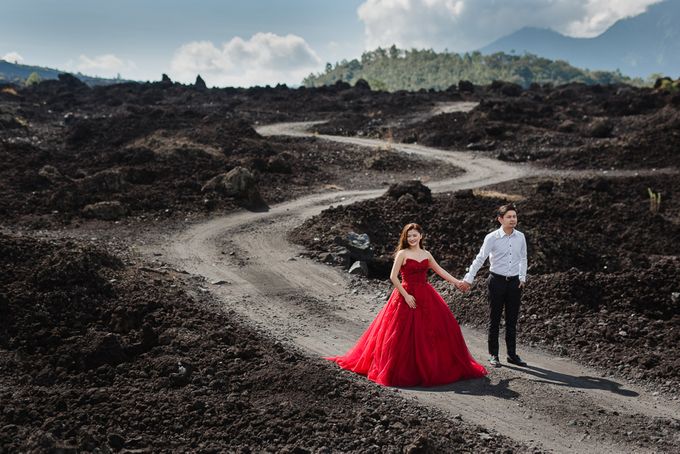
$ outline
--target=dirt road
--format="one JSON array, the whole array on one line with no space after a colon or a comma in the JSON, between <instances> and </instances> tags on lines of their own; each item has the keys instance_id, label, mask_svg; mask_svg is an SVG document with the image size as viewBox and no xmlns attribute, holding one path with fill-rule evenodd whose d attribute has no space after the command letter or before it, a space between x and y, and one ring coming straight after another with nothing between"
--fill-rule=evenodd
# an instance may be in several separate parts
<instances>
[{"instance_id":1,"label":"dirt road","mask_svg":"<svg viewBox=\"0 0 680 454\"><path fill-rule=\"evenodd\" d=\"M301 249L287 242L286 233L305 219L332 205L345 204L380 195L384 189L366 191L338 190L309 196L275 206L267 213L239 212L196 225L170 239L162 253L172 265L206 278L204 287L218 295L226 307L250 318L255 326L301 347L314 357L343 353L360 335L385 301L384 289L361 291L353 289L349 277L341 271L300 256ZM538 351L521 348L530 368L504 367L492 370L486 379L460 382L443 388L394 390L423 404L440 408L451 414L542 450L568 453L663 452L648 435L638 436L635 428L646 427L657 418L679 418L680 408L677 401L661 401L659 397L629 384L610 380L579 364ZM427 183L434 192L478 187L531 175L532 170L463 152L449 152L413 145L389 144L371 139L318 136L322 139L370 147L381 147L447 161L464 169L466 173L454 179ZM257 131L264 135L308 135L304 131L310 123L263 126ZM473 356L480 360L486 358L485 333L463 328Z\"/></svg>"}]
</instances>

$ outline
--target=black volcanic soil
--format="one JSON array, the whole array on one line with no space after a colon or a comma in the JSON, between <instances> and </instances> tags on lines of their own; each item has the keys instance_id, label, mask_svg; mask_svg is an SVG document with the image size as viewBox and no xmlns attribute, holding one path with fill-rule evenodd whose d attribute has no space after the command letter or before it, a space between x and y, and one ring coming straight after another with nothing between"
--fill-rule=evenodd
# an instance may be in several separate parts
<instances>
[{"instance_id":1,"label":"black volcanic soil","mask_svg":"<svg viewBox=\"0 0 680 454\"><path fill-rule=\"evenodd\" d=\"M0 400L0 452L114 452L125 450L152 452L377 452L530 452L524 446L408 402L393 392L349 375L342 375L329 363L315 360L247 328L234 314L224 312L189 278L170 270L122 260L98 246L66 240L39 240L0 233Z\"/></svg>"},{"instance_id":2,"label":"black volcanic soil","mask_svg":"<svg viewBox=\"0 0 680 454\"><path fill-rule=\"evenodd\" d=\"M364 113L344 112L328 123L317 127L321 133L344 135L367 135L389 137L398 142L417 143L440 148L478 151L509 161L521 162L534 161L541 165L557 168L590 169L627 169L677 167L680 163L680 152L676 145L680 139L680 95L672 95L665 91L625 86L591 86L572 84L555 87L547 86L533 86L527 90L512 84L497 82L489 86L478 88L475 97L481 101L471 112L446 113L413 122L381 122Z\"/></svg>"},{"instance_id":3,"label":"black volcanic soil","mask_svg":"<svg viewBox=\"0 0 680 454\"><path fill-rule=\"evenodd\" d=\"M132 84L90 88L69 77L24 88L0 85L0 226L15 233L0 235L0 452L100 451L133 450L163 451L248 452L260 448L283 452L370 451L400 452L525 452L526 448L406 402L396 394L352 377L250 329L233 314L220 312L199 282L170 269L136 261L126 253L129 244L94 246L84 240L47 240L42 229L67 230L88 223L87 204L116 202L112 218L91 224L105 230L109 222L124 222L147 232L179 219L225 213L247 206L246 199L201 189L212 178L239 167L252 174L263 203L271 204L330 187L363 188L426 174L434 180L458 171L380 150L350 149L314 139L264 138L253 127L268 122L329 119L320 129L329 133L384 137L448 148L465 148L505 159L559 168L645 168L678 166L678 97L648 89L574 86L521 88L506 83L476 88L474 92L383 93L340 84L316 89L263 88L212 89L168 83ZM501 193L468 192L434 197L431 202L385 197L327 211L305 224L293 237L316 253L333 250L333 237L350 230L369 233L378 257L370 269L383 276L398 231L405 222L423 222L433 254L458 276L473 258L484 234L494 226L491 214L501 201L518 198L521 225L530 243L531 276L520 323L520 341L541 346L669 393L678 387L679 286L679 190L677 177L662 175L622 179L564 179L511 183L492 188ZM467 295L445 294L460 321L481 326L486 319L482 284ZM436 104L462 100L481 102L472 112L426 116ZM647 187L662 194L660 213L650 214ZM641 426L630 429L642 433L652 430Z\"/></svg>"},{"instance_id":4,"label":"black volcanic soil","mask_svg":"<svg viewBox=\"0 0 680 454\"><path fill-rule=\"evenodd\" d=\"M147 87L132 85L128 94L122 85L102 90L68 85L68 80L27 89L16 95L6 93L0 108L17 121L0 130L0 214L10 222L20 221L35 227L70 221L74 218L93 217L116 220L128 217L168 217L231 211L240 207L258 209L314 191L335 187L365 188L377 181L393 182L406 178L405 173L439 178L456 174L458 170L450 166L434 165L421 158L397 154L390 151L341 146L315 139L263 138L252 128L251 111L234 111L228 107L240 97L258 99L258 91L243 92L215 91L216 99L209 106L205 100L211 96L202 91L152 85ZM257 203L249 198L210 189L205 186L212 178L225 174L237 168L246 169L252 176ZM89 209L97 203L114 204L113 208L100 214ZM205 103L184 105L179 100L195 95ZM138 105L139 100L156 95L160 98L150 105ZM286 94L290 90L282 89L265 91ZM345 92L362 94L351 89L337 95L345 99ZM40 108L35 107L37 99L46 99ZM110 99L121 100L112 107ZM70 96L56 96L64 90ZM67 107L74 110L63 113Z\"/></svg>"},{"instance_id":5,"label":"black volcanic soil","mask_svg":"<svg viewBox=\"0 0 680 454\"><path fill-rule=\"evenodd\" d=\"M673 175L650 177L535 180L508 183L480 191L468 191L438 195L427 201L428 187L413 185L407 198L396 186L379 198L350 205L334 207L309 220L290 234L293 240L306 246L313 255L341 250L335 238L350 231L369 234L375 256L368 266L375 276L383 278L389 274L391 255L403 225L410 222L420 223L426 230L426 246L444 267L461 278L476 254L486 233L497 227L492 217L496 207L514 199L519 209L519 229L527 235L529 254L529 282L524 296L519 331L519 342L538 345L634 381L648 382L658 390L674 393L680 385L680 358L673 354L680 338L680 181ZM484 327L487 317L483 271L473 292L464 295L444 289L455 314L462 322ZM660 212L650 213L648 188L663 192Z\"/></svg>"}]
</instances>

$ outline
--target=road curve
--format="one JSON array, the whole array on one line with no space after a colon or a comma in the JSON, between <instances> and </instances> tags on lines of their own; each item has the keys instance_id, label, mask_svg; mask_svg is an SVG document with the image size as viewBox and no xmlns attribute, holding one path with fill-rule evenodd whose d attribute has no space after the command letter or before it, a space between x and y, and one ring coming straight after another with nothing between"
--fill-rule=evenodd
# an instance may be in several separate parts
<instances>
[{"instance_id":1,"label":"road curve","mask_svg":"<svg viewBox=\"0 0 680 454\"><path fill-rule=\"evenodd\" d=\"M196 224L170 238L163 248L165 259L176 267L205 278L205 288L215 293L225 306L249 318L256 327L297 345L314 356L340 354L350 347L384 303L384 292L365 294L351 292L347 275L337 269L300 257L301 248L288 242L285 237L289 230L331 205L346 204L379 196L385 189L331 191L314 194L274 206L266 213L238 212ZM463 419L542 450L569 453L655 452L652 448L646 449L621 443L595 424L587 428L571 422L588 418L639 415L645 418L677 417L680 413L677 402L664 402L632 385L614 382L576 363L535 350L526 349L525 357L533 368L523 369L506 367L495 369L484 379L460 382L438 389L398 390L405 396L455 415L460 414ZM411 144L392 144L372 139L315 135L319 139L369 147L381 147L444 161L465 169L464 175L427 184L434 192L449 191L485 186L534 174L533 170L464 152L444 151ZM306 130L312 123L284 123L256 128L261 135L312 136ZM485 334L464 328L465 337L474 356L480 359L485 358Z\"/></svg>"}]
</instances>

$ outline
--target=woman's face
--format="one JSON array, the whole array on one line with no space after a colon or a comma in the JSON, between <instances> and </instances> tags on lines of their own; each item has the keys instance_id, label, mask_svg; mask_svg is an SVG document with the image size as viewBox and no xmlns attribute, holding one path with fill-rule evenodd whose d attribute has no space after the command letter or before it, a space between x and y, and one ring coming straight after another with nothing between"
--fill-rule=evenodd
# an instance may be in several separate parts
<instances>
[{"instance_id":1,"label":"woman's face","mask_svg":"<svg viewBox=\"0 0 680 454\"><path fill-rule=\"evenodd\" d=\"M414 247L418 246L422 237L421 233L414 229L412 229L407 232L407 241L410 247Z\"/></svg>"}]
</instances>

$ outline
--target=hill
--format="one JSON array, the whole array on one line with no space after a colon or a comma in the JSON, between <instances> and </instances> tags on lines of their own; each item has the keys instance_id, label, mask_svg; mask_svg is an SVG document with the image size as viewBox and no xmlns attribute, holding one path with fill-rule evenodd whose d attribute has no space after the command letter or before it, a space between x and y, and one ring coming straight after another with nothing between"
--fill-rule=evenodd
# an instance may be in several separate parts
<instances>
[{"instance_id":1,"label":"hill","mask_svg":"<svg viewBox=\"0 0 680 454\"><path fill-rule=\"evenodd\" d=\"M50 80L57 79L58 75L65 72L51 68L13 63L0 59L0 83L7 82L17 84L23 84L32 73L37 73L41 80ZM88 85L93 86L127 82L128 81L118 78L109 79L89 76L78 73L73 75Z\"/></svg>"},{"instance_id":2,"label":"hill","mask_svg":"<svg viewBox=\"0 0 680 454\"><path fill-rule=\"evenodd\" d=\"M680 62L676 57L680 52L680 1L666 1L652 6L644 13L635 17L620 20L599 36L592 38L572 38L548 29L525 28L498 40L479 50L484 54L492 54L498 52L535 54L547 58L564 60L575 66L610 71L620 70L624 74L634 77L647 77L653 74L662 74L675 77L680 73Z\"/></svg>"},{"instance_id":3,"label":"hill","mask_svg":"<svg viewBox=\"0 0 680 454\"><path fill-rule=\"evenodd\" d=\"M361 60L343 61L334 65L328 63L324 73L311 74L302 81L307 88L332 84L340 80L353 84L360 79L366 80L373 89L392 91L430 89L444 90L462 80L466 80L478 85L488 85L496 79L516 83L526 88L533 83L558 85L568 83L602 84L623 83L638 85L645 84L641 79L631 79L618 72L590 71L577 68L563 61L556 61L528 54L519 56L502 53L483 55L479 52L461 54L445 52L439 53L432 50L402 50L393 46L388 49L379 48L362 54Z\"/></svg>"}]
</instances>

